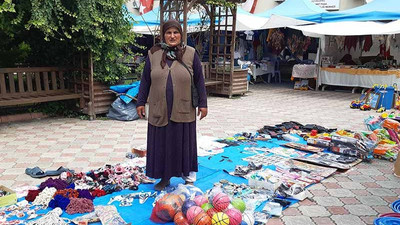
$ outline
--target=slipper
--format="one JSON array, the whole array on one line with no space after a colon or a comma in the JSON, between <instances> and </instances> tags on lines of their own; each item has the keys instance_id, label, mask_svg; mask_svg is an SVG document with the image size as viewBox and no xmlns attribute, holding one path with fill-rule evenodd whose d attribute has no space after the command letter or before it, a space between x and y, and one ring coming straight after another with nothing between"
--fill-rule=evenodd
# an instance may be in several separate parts
<instances>
[{"instance_id":1,"label":"slipper","mask_svg":"<svg viewBox=\"0 0 400 225\"><path fill-rule=\"evenodd\" d=\"M42 178L46 176L45 172L41 169L39 167L35 167L33 168L26 168L25 173L33 178Z\"/></svg>"},{"instance_id":2,"label":"slipper","mask_svg":"<svg viewBox=\"0 0 400 225\"><path fill-rule=\"evenodd\" d=\"M70 170L61 166L62 167L60 167L56 170L50 170L45 172L45 175L48 176L57 176L61 174L63 172L69 172L73 174L74 172L74 170Z\"/></svg>"}]
</instances>

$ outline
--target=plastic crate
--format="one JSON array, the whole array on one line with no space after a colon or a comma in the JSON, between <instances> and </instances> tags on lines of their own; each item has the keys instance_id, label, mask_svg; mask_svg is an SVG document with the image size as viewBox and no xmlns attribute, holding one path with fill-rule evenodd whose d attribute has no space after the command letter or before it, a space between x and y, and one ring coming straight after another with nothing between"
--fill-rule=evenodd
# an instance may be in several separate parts
<instances>
[{"instance_id":1,"label":"plastic crate","mask_svg":"<svg viewBox=\"0 0 400 225\"><path fill-rule=\"evenodd\" d=\"M2 207L10 205L17 203L17 198L16 193L12 190L4 186L0 185L0 190L5 191L6 191L11 194L9 194L2 197L0 197L0 207Z\"/></svg>"}]
</instances>

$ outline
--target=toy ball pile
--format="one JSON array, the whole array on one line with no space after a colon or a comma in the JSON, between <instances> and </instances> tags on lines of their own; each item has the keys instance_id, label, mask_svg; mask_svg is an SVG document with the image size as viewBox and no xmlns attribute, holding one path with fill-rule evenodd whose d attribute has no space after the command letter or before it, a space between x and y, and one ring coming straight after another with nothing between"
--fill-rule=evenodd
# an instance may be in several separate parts
<instances>
[{"instance_id":1,"label":"toy ball pile","mask_svg":"<svg viewBox=\"0 0 400 225\"><path fill-rule=\"evenodd\" d=\"M225 193L220 192L212 197L208 198L203 195L198 195L191 199L187 199L184 201L176 199L180 195L170 195L165 196L156 202L156 206L154 207L151 219L155 222L173 222L178 225L239 225L241 224L246 225L250 225L252 221L247 219L248 215L243 214L246 208L244 201L237 198L231 200ZM242 216L244 221L242 223Z\"/></svg>"}]
</instances>

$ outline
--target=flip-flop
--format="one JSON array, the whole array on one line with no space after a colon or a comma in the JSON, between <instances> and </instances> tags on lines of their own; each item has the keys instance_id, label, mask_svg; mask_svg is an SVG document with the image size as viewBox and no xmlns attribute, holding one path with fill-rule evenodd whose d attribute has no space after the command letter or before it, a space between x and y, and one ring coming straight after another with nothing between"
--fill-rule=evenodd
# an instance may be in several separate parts
<instances>
[{"instance_id":1,"label":"flip-flop","mask_svg":"<svg viewBox=\"0 0 400 225\"><path fill-rule=\"evenodd\" d=\"M63 172L69 172L73 174L74 172L74 170L72 170L65 168L61 166L62 167L60 167L56 170L50 170L45 172L45 175L48 176L57 176L61 174Z\"/></svg>"},{"instance_id":2,"label":"flip-flop","mask_svg":"<svg viewBox=\"0 0 400 225\"><path fill-rule=\"evenodd\" d=\"M26 168L25 173L30 176L34 178L42 178L46 176L45 172L41 169L39 167L36 167L32 168Z\"/></svg>"}]
</instances>

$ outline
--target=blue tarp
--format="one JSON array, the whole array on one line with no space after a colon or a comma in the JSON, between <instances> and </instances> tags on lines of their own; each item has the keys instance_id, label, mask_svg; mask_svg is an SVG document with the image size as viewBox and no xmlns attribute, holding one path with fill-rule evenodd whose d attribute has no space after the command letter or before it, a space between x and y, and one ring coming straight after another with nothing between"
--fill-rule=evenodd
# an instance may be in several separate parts
<instances>
[{"instance_id":1,"label":"blue tarp","mask_svg":"<svg viewBox=\"0 0 400 225\"><path fill-rule=\"evenodd\" d=\"M157 7L152 10L142 15L135 16L131 14L132 17L135 22L133 26L156 26L160 25L160 11L159 7ZM193 25L197 25L201 23L201 19L199 14L196 13L192 14L188 13L188 26Z\"/></svg>"},{"instance_id":2,"label":"blue tarp","mask_svg":"<svg viewBox=\"0 0 400 225\"><path fill-rule=\"evenodd\" d=\"M242 160L243 158L256 154L256 153L244 150L247 147L253 147L253 144L242 143L241 145L228 147L224 148L224 152L210 157L209 156L199 157L199 166L197 176L196 187L200 188L203 192L213 187L213 184L218 182L222 179L224 179L237 184L248 183L246 179L239 177L232 176L222 170L232 172L236 165L246 165L249 163ZM149 198L144 204L139 204L139 199L134 199L132 207L120 207L118 201L111 203L116 206L121 217L128 223L146 225L153 225L157 224L150 220L150 215L153 208L152 204L154 200L153 198ZM118 195L128 194L138 192L154 192L154 184L141 184L138 191L125 190L100 197L94 198L94 205L107 205L111 198ZM270 148L277 147L286 142L277 139L273 139L269 141L257 141L257 147L266 147ZM180 183L183 183L182 178L171 178L171 186L176 186ZM80 216L84 214L69 215L63 211L62 217L72 219ZM256 209L256 211L261 211L265 204L265 202ZM46 213L51 210L49 209L41 210L37 213ZM290 199L285 199L291 202L291 204L298 202L298 200ZM263 166L266 168L275 169L275 166ZM101 222L91 223L92 225L101 225ZM232 161L220 160L224 158L228 158ZM306 142L301 139L300 143L305 144ZM12 220L17 219L15 216L10 218ZM175 224L171 222L166 225L172 225ZM26 219L26 216L20 219ZM19 201L23 201L22 197Z\"/></svg>"},{"instance_id":3,"label":"blue tarp","mask_svg":"<svg viewBox=\"0 0 400 225\"><path fill-rule=\"evenodd\" d=\"M316 14L321 13L328 12L313 3L309 0L286 0L286 1L275 7L269 10L265 11L261 13L255 14L256 15L269 18L270 16L274 14L275 15L288 17L292 18L305 20L310 21L314 21L310 19L316 18ZM311 16L310 18L308 17Z\"/></svg>"},{"instance_id":4,"label":"blue tarp","mask_svg":"<svg viewBox=\"0 0 400 225\"><path fill-rule=\"evenodd\" d=\"M353 21L368 21L391 20L396 20L400 19L400 0L375 0L367 4L354 8L346 10L334 12L319 13L312 15L308 16L308 20L321 23L330 22Z\"/></svg>"},{"instance_id":5,"label":"blue tarp","mask_svg":"<svg viewBox=\"0 0 400 225\"><path fill-rule=\"evenodd\" d=\"M127 104L131 102L133 100L131 97L135 97L136 97L139 91L140 83L140 81L136 81L129 85L120 85L110 86L110 90L114 91L122 95L118 96ZM128 96L132 96L130 97L128 97ZM127 96L125 95L129 95Z\"/></svg>"}]
</instances>

